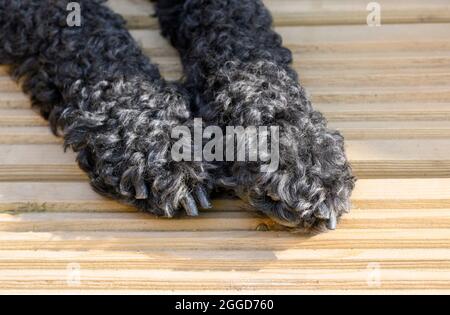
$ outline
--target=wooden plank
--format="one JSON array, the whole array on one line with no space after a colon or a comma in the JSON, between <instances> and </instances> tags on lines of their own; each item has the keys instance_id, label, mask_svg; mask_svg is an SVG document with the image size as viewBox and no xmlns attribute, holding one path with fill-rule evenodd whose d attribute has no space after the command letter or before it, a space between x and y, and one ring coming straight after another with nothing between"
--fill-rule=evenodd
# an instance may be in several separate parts
<instances>
[{"instance_id":1,"label":"wooden plank","mask_svg":"<svg viewBox=\"0 0 450 315\"><path fill-rule=\"evenodd\" d=\"M431 43L422 44L420 43L415 46L404 48L402 47L397 50L393 47L378 51L351 51L347 52L323 51L304 51L294 54L294 68L300 72L301 76L332 77L339 73L342 77L342 73L353 75L357 74L361 76L386 74L395 75L404 75L408 74L415 75L419 73L432 74L448 73L450 70L450 55L449 50L450 46L438 51ZM180 76L182 70L179 58L176 56L152 56L152 61L159 65L163 73L170 74L173 76Z\"/></svg>"},{"instance_id":2,"label":"wooden plank","mask_svg":"<svg viewBox=\"0 0 450 315\"><path fill-rule=\"evenodd\" d=\"M113 294L118 295L140 295L144 294L165 295L175 294L184 295L202 294L205 295L253 295L257 294L262 295L273 295L275 290L187 290L140 290L96 289L85 290L69 289L54 289L48 288L46 289L20 289L0 290L0 294L7 295L56 295L60 294L67 295L109 295ZM359 290L334 289L336 290L276 290L276 294L283 295L344 295L350 293L356 295L450 295L450 290L442 289L428 289L424 290L418 289L397 289Z\"/></svg>"},{"instance_id":3,"label":"wooden plank","mask_svg":"<svg viewBox=\"0 0 450 315\"><path fill-rule=\"evenodd\" d=\"M0 182L0 211L20 211L24 212L63 211L133 211L127 207L111 200L106 199L97 194L84 182ZM359 179L352 197L354 209L421 209L436 208L443 209L450 208L450 178L438 178L428 179L418 178L416 179ZM214 205L217 209L230 210L240 210L245 207L242 203L231 203L227 202L223 205L219 199Z\"/></svg>"},{"instance_id":4,"label":"wooden plank","mask_svg":"<svg viewBox=\"0 0 450 315\"><path fill-rule=\"evenodd\" d=\"M449 46L444 53L436 52L431 46L425 50L412 53L408 50L394 51L389 47L379 53L365 52L361 53L349 52L341 53L316 51L295 53L293 67L300 75L302 84L309 86L326 86L330 84L348 86L356 82L360 86L367 85L381 87L396 85L403 86L423 84L428 86L437 84L446 85L448 75L450 71L450 63ZM182 68L178 57L165 57L153 56L152 60L159 65L163 76L170 80L176 80L182 77Z\"/></svg>"},{"instance_id":5,"label":"wooden plank","mask_svg":"<svg viewBox=\"0 0 450 315\"><path fill-rule=\"evenodd\" d=\"M0 144L57 144L62 145L63 140L59 137L56 137L50 130L49 126L41 127L0 127Z\"/></svg>"},{"instance_id":6,"label":"wooden plank","mask_svg":"<svg viewBox=\"0 0 450 315\"><path fill-rule=\"evenodd\" d=\"M396 121L397 122L383 121L358 121L351 121L357 119L352 117L353 112L340 114L330 113L325 110L325 114L328 119L330 115L336 115L331 119L330 127L341 131L347 140L370 140L409 139L445 139L450 137L450 125L448 121L437 120L435 121L403 121L400 119L396 119L395 113L401 116L401 112L396 112L385 117ZM0 127L0 144L16 145L27 144L55 144L62 145L63 139L55 136L48 127ZM355 116L361 117L362 113L356 112ZM417 119L421 118L418 110ZM450 121L450 106L448 111L449 117ZM349 118L344 120L343 118Z\"/></svg>"},{"instance_id":7,"label":"wooden plank","mask_svg":"<svg viewBox=\"0 0 450 315\"><path fill-rule=\"evenodd\" d=\"M318 102L314 103L314 107L325 114L328 119L333 122L356 121L414 121L423 120L427 121L444 120L450 120L450 103L444 101L435 103L425 100L422 102L415 101L407 102L398 102L394 99L388 99L384 102L368 103L363 101L359 103L357 102L346 102L340 97L340 103L335 103L325 98L325 102ZM10 109L9 107L20 107L20 109L29 111L29 115L39 115L36 113L31 114L30 103L26 99L22 104L17 104L13 99L0 96L0 113ZM10 124L14 124L14 118L7 118L5 118ZM39 117L29 119L34 119L38 123ZM0 129L5 131L8 129L0 127Z\"/></svg>"},{"instance_id":8,"label":"wooden plank","mask_svg":"<svg viewBox=\"0 0 450 315\"><path fill-rule=\"evenodd\" d=\"M149 214L140 213L44 213L29 212L20 214L0 214L0 230L6 232L26 232L71 231L132 231L134 232L145 231L212 231L217 230L222 231L257 230L259 226L264 225L266 230L275 225L270 219L260 216L255 213L237 212L220 212L206 213L197 218L173 219L158 218Z\"/></svg>"},{"instance_id":9,"label":"wooden plank","mask_svg":"<svg viewBox=\"0 0 450 315\"><path fill-rule=\"evenodd\" d=\"M16 109L0 109L0 127L4 127L13 126L13 127L20 126L46 126L48 125L47 121L38 114L30 110Z\"/></svg>"},{"instance_id":10,"label":"wooden plank","mask_svg":"<svg viewBox=\"0 0 450 315\"><path fill-rule=\"evenodd\" d=\"M385 87L376 89L364 87L356 87L352 89L345 89L332 87L328 88L306 88L310 93L313 103L346 103L350 104L373 103L387 103L396 102L400 103L411 102L422 102L439 103L447 102L450 97L450 87L421 86L419 87L391 87L393 88Z\"/></svg>"},{"instance_id":11,"label":"wooden plank","mask_svg":"<svg viewBox=\"0 0 450 315\"><path fill-rule=\"evenodd\" d=\"M31 105L29 98L24 94L23 93L15 92L0 92L0 109L25 109L23 108L29 109Z\"/></svg>"},{"instance_id":12,"label":"wooden plank","mask_svg":"<svg viewBox=\"0 0 450 315\"><path fill-rule=\"evenodd\" d=\"M450 148L450 141L446 139L438 140L433 139L417 140L402 140L395 139L391 140L357 140L347 141L346 146L347 154L351 162L357 176L361 178L400 178L423 177L448 177L450 174L450 162L447 157L450 152L446 152L446 148Z\"/></svg>"},{"instance_id":13,"label":"wooden plank","mask_svg":"<svg viewBox=\"0 0 450 315\"><path fill-rule=\"evenodd\" d=\"M447 86L450 79L450 72L432 73L423 73L417 68L418 73L409 73L405 74L389 72L387 71L380 74L360 73L347 70L346 76L325 75L326 73L318 71L315 74L300 72L302 85L310 88L319 87L339 87L343 89L348 89L356 85L366 87L376 88L396 86L401 87L405 87L421 85L428 86ZM9 78L0 76L0 92L20 92L20 88ZM182 77L182 72L170 72L168 71L163 71L163 75L169 79Z\"/></svg>"},{"instance_id":14,"label":"wooden plank","mask_svg":"<svg viewBox=\"0 0 450 315\"><path fill-rule=\"evenodd\" d=\"M254 230L263 228L267 230L276 230L281 229L268 218L260 216L253 212L217 212L205 213L197 218L169 219L157 218L148 214L140 213L86 213L68 212L64 213L26 212L12 214L8 213L0 214L0 230L6 232L41 232L64 231L127 231L131 232L152 231L225 231ZM392 209L386 210L371 209L367 210L355 210L343 219L339 226L343 229L359 229L363 228L386 229L450 228L450 209L416 209L398 210Z\"/></svg>"},{"instance_id":15,"label":"wooden plank","mask_svg":"<svg viewBox=\"0 0 450 315\"><path fill-rule=\"evenodd\" d=\"M438 73L428 74L420 72L416 74L409 74L387 73L374 75L370 74L365 75L349 73L347 75L339 77L323 77L320 75L303 75L301 81L303 85L310 88L317 87L339 87L343 89L358 86L370 87L375 90L381 87L390 87L425 86L448 86L448 82L450 81L450 73Z\"/></svg>"},{"instance_id":16,"label":"wooden plank","mask_svg":"<svg viewBox=\"0 0 450 315\"><path fill-rule=\"evenodd\" d=\"M446 120L450 120L450 103L432 103L425 101L423 103L415 102L401 103L403 102L369 103L320 103L315 103L314 107L325 115L334 124L337 122L341 123L362 124L369 121L385 121L385 124L388 125L387 120L391 124L385 128L395 128L407 123L418 125L418 130L423 130L420 126L424 127L425 122L419 122L424 120L433 123L437 122L439 126L446 123ZM370 128L368 123L366 130ZM397 136L395 133L393 137Z\"/></svg>"},{"instance_id":17,"label":"wooden plank","mask_svg":"<svg viewBox=\"0 0 450 315\"><path fill-rule=\"evenodd\" d=\"M123 295L140 295L144 294L167 295L174 294L174 292L180 295L205 294L208 295L253 295L257 294L264 295L269 295L274 294L274 290L188 290L125 290L108 290L104 289L84 291L86 290L66 289L58 289L52 290L50 287L49 289L33 290L28 289L16 290L0 290L0 294L11 295L33 295L31 294L48 295L66 294L75 295L90 295L94 294L99 295L108 295L112 294ZM343 295L351 293L357 295L414 295L448 295L450 290L441 290L431 289L423 290L417 289L413 290L403 289L389 289L391 290L380 289L376 291L372 290L353 290L338 289L334 290L323 290L319 291L315 290L277 290L276 293L282 295L339 295Z\"/></svg>"},{"instance_id":18,"label":"wooden plank","mask_svg":"<svg viewBox=\"0 0 450 315\"><path fill-rule=\"evenodd\" d=\"M445 45L441 42L429 42L425 43L410 44L406 43L399 46L394 43L390 46L383 49L373 49L361 50L364 46L359 50L345 51L335 51L331 48L326 50L319 50L314 48L301 50L294 53L294 66L302 75L321 76L332 76L339 72L343 71L351 75L356 73L360 75L391 73L392 75L399 74L408 74L417 75L418 68L426 73L448 73L450 70L450 45ZM180 60L176 53L171 49L169 44L162 40L162 46L173 52L168 54L156 54L152 53L152 48L148 48L149 54L153 62L159 65L163 74L173 77L179 77L182 71ZM151 36L155 36L159 38L158 34L147 33ZM335 46L340 49L344 49L346 47ZM148 36L143 33L142 37ZM404 45L410 45L405 48ZM444 45L442 48L438 45Z\"/></svg>"},{"instance_id":19,"label":"wooden plank","mask_svg":"<svg viewBox=\"0 0 450 315\"><path fill-rule=\"evenodd\" d=\"M6 165L39 165L40 163L48 165L74 165L75 163L76 155L70 150L64 151L60 145L50 145L46 144L42 145L0 145L0 164L5 166Z\"/></svg>"},{"instance_id":20,"label":"wooden plank","mask_svg":"<svg viewBox=\"0 0 450 315\"><path fill-rule=\"evenodd\" d=\"M352 201L355 208L380 208L384 209L395 208L426 208L430 207L441 208L446 208L450 203L450 179L446 178L440 179L377 179L359 180L353 193Z\"/></svg>"},{"instance_id":21,"label":"wooden plank","mask_svg":"<svg viewBox=\"0 0 450 315\"><path fill-rule=\"evenodd\" d=\"M8 77L4 76L0 76L0 92L16 92L20 91L20 89L16 83L11 79Z\"/></svg>"},{"instance_id":22,"label":"wooden plank","mask_svg":"<svg viewBox=\"0 0 450 315\"><path fill-rule=\"evenodd\" d=\"M386 289L416 289L420 288L443 289L448 289L450 285L450 270L417 270L413 273L409 270L386 269L381 272L379 281L377 285L370 281L371 270L366 269L344 270L338 272L334 269L306 270L266 270L262 269L257 272L239 271L215 271L205 272L201 271L121 270L83 270L82 276L79 283L73 286L79 289L101 289L106 287L117 289L179 290L246 289L253 290L276 289L338 289L344 286L348 289L377 289L382 287ZM0 284L2 288L26 289L33 288L37 289L54 288L60 288L67 289L70 278L67 270L42 269L37 274L35 270L0 270Z\"/></svg>"},{"instance_id":23,"label":"wooden plank","mask_svg":"<svg viewBox=\"0 0 450 315\"><path fill-rule=\"evenodd\" d=\"M87 182L76 182L72 181L68 182L6 182L4 181L0 183L0 211L39 212L64 212L77 211L81 212L85 211L94 212L136 212L136 209L105 198L94 192ZM213 201L213 205L216 210L237 211L248 209L248 206L242 202L225 198Z\"/></svg>"},{"instance_id":24,"label":"wooden plank","mask_svg":"<svg viewBox=\"0 0 450 315\"><path fill-rule=\"evenodd\" d=\"M394 139L425 139L423 138L437 139L441 138L446 139L450 138L450 121L444 121L440 120L434 121L401 121L394 121L396 122L376 121L334 121L329 124L330 127L341 131L347 140L366 140L381 139L385 140Z\"/></svg>"},{"instance_id":25,"label":"wooden plank","mask_svg":"<svg viewBox=\"0 0 450 315\"><path fill-rule=\"evenodd\" d=\"M344 103L351 104L374 103L409 103L417 104L418 102L435 103L447 103L450 98L450 86L422 86L418 87L412 86L388 86L375 88L370 86L352 87L341 87L331 86L327 87L321 86L319 87L305 87L309 93L311 98L314 103ZM19 109L26 109L30 108L30 103L26 96L20 93L8 93L0 95L0 110L6 113L5 119L0 116L2 126L7 126L15 123L15 118L21 124L44 125L41 119L30 113L21 112Z\"/></svg>"},{"instance_id":26,"label":"wooden plank","mask_svg":"<svg viewBox=\"0 0 450 315\"><path fill-rule=\"evenodd\" d=\"M450 173L450 140L444 139L411 139L365 140L350 140L346 141L347 153L357 176L361 178L384 178L395 177L400 178L423 177L448 177ZM17 144L10 145L0 144L0 179L12 181L35 180L86 180L85 174L79 170L75 162L76 158L74 153L69 150L65 153L60 145L46 144L39 145L35 144L29 144L25 145Z\"/></svg>"},{"instance_id":27,"label":"wooden plank","mask_svg":"<svg viewBox=\"0 0 450 315\"><path fill-rule=\"evenodd\" d=\"M111 9L120 14L127 20L128 26L130 28L155 28L159 27L158 19L153 16L155 12L153 6L150 1L144 0L109 0L107 3Z\"/></svg>"},{"instance_id":28,"label":"wooden plank","mask_svg":"<svg viewBox=\"0 0 450 315\"><path fill-rule=\"evenodd\" d=\"M382 121L368 121L364 122L358 121L340 121L337 119L331 119L330 127L341 131L347 140L400 139L425 139L423 138L437 139L450 137L450 127L448 121L400 121L393 123ZM11 145L16 144L62 144L62 138L55 136L48 127L0 127L0 144L7 144ZM326 113L327 119L330 115Z\"/></svg>"},{"instance_id":29,"label":"wooden plank","mask_svg":"<svg viewBox=\"0 0 450 315\"><path fill-rule=\"evenodd\" d=\"M292 49L296 53L315 52L315 54L322 52L332 53L361 52L386 52L387 49L404 50L412 48L420 48L424 50L434 49L443 51L449 47L450 43L450 35L445 31L447 24L404 24L402 25L388 25L378 28L373 28L365 26L346 25L342 26L309 26L287 27L277 27L276 29L283 38L285 45ZM136 40L142 44L144 51L154 56L163 56L165 57L178 55L174 48L163 38L157 30L134 30L130 32ZM434 34L431 39L430 34Z\"/></svg>"},{"instance_id":30,"label":"wooden plank","mask_svg":"<svg viewBox=\"0 0 450 315\"><path fill-rule=\"evenodd\" d=\"M446 24L394 24L381 27L369 27L365 25L316 26L310 27L299 26L295 27L277 27L276 29L283 38L284 43L289 46L298 47L308 45L328 45L333 44L338 46L343 44L347 44L347 49L351 47L363 47L368 50L371 47L366 44L383 42L383 45L390 45L391 43L410 45L419 42L427 43L432 42L443 42L448 43L450 36L445 30ZM136 35L142 31L136 31Z\"/></svg>"},{"instance_id":31,"label":"wooden plank","mask_svg":"<svg viewBox=\"0 0 450 315\"><path fill-rule=\"evenodd\" d=\"M449 69L450 59L447 53L442 55L436 52L430 43L422 43L421 46L422 51L417 51L411 54L411 50L418 50L419 47L412 47L402 48L397 52L394 47L385 47L377 53L361 51L336 52L334 50L322 52L307 51L294 54L293 66L302 74L311 74L320 75L335 74L339 72L351 75L357 73L361 75L366 75L375 72L375 74L396 74L403 73L410 74L418 71L436 72L447 72ZM174 65L177 61L172 57ZM169 65L162 64L169 69Z\"/></svg>"},{"instance_id":32,"label":"wooden plank","mask_svg":"<svg viewBox=\"0 0 450 315\"><path fill-rule=\"evenodd\" d=\"M367 16L369 13L367 10L367 1L361 0L347 0L338 2L329 0L316 3L311 3L310 1L270 0L264 0L265 3L271 11L274 17L275 25L285 26L308 25L364 24L367 24ZM441 23L450 21L450 10L448 4L445 0L432 0L425 3L421 1L415 0L411 1L401 0L394 3L388 0L379 0L382 12L382 24L399 23ZM145 0L109 0L108 3L110 7L126 19L130 28L155 28L159 27L157 19L153 16L154 12L153 6Z\"/></svg>"},{"instance_id":33,"label":"wooden plank","mask_svg":"<svg viewBox=\"0 0 450 315\"><path fill-rule=\"evenodd\" d=\"M190 232L186 231L160 232L93 232L81 231L69 232L65 231L20 233L16 232L0 232L0 243L2 250L38 250L61 251L65 250L88 251L96 250L117 251L189 250L240 250L244 251L257 250L276 250L280 251L300 249L378 249L450 249L450 229L426 229L358 229L338 229L332 232L312 236L278 231L259 232L253 231L204 231Z\"/></svg>"},{"instance_id":34,"label":"wooden plank","mask_svg":"<svg viewBox=\"0 0 450 315\"><path fill-rule=\"evenodd\" d=\"M442 270L450 269L449 249L337 249L333 250L325 249L318 250L304 249L291 249L293 250L273 251L262 250L238 251L234 250L220 251L216 250L180 251L165 250L155 251L111 251L91 250L87 251L9 250L0 250L0 269L4 270L23 269L43 269L50 268L55 270L66 269L72 263L77 262L81 269L100 270L104 269L129 270L140 270L145 269L159 270L163 269L178 270L186 270L186 264L189 264L191 270L199 271L204 270L226 270L249 271L281 269L312 270L338 268L343 270L366 268L376 260L383 269L438 269Z\"/></svg>"},{"instance_id":35,"label":"wooden plank","mask_svg":"<svg viewBox=\"0 0 450 315\"><path fill-rule=\"evenodd\" d=\"M369 13L367 9L368 2L364 0L347 0L335 1L329 0L315 1L296 0L298 1L284 0L264 0L265 3L273 13L276 25L284 25L288 26L303 25L325 25L348 24L367 24L367 17ZM403 0L397 1L381 0L376 2L380 4L381 12L381 20L382 24L399 23L417 23L446 22L450 22L450 10L449 3L444 0L434 0L425 2L417 0Z\"/></svg>"},{"instance_id":36,"label":"wooden plank","mask_svg":"<svg viewBox=\"0 0 450 315\"><path fill-rule=\"evenodd\" d=\"M0 65L0 74L1 76L5 76L9 75L9 70L8 66L2 65Z\"/></svg>"}]
</instances>

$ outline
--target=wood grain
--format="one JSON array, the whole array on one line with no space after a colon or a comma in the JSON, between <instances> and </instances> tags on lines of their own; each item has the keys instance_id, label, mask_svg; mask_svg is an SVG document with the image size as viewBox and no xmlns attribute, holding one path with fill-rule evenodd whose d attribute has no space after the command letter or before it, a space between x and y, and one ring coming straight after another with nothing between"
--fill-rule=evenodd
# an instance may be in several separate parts
<instances>
[{"instance_id":1,"label":"wood grain","mask_svg":"<svg viewBox=\"0 0 450 315\"><path fill-rule=\"evenodd\" d=\"M368 2L363 0L345 0L337 1L327 0L314 3L310 1L298 0L294 1L290 0L265 0L264 2L272 12L274 19L276 25L283 26L312 25L366 24L369 12L367 9ZM430 0L426 2L415 0L397 0L394 4L388 0L378 0L382 10L382 24L401 23L441 23L450 21L450 9L448 3L444 0ZM154 8L148 4L146 0L109 0L108 4L113 9L124 16L130 28L158 28L158 20L153 16Z\"/></svg>"},{"instance_id":2,"label":"wood grain","mask_svg":"<svg viewBox=\"0 0 450 315\"><path fill-rule=\"evenodd\" d=\"M116 202L107 200L94 192L86 182L0 182L0 210L7 211L27 211L31 212L54 211L121 211L129 208ZM396 208L438 208L443 209L450 208L450 178L434 178L430 179L422 178L410 179L360 179L353 194L352 200L355 208L387 209ZM230 209L230 202L222 206L218 200L215 207L225 210L239 210L243 208L243 204L237 203Z\"/></svg>"},{"instance_id":3,"label":"wood grain","mask_svg":"<svg viewBox=\"0 0 450 315\"><path fill-rule=\"evenodd\" d=\"M353 130L349 128L342 128L344 135L350 133L356 133L358 137L349 137L346 143L347 153L356 175L360 178L402 178L419 177L426 178L448 177L450 173L450 141L440 133L448 132L448 128L433 130L438 136L412 139L405 129L402 136L397 139L388 138L389 133L395 133L396 129L383 128L382 125L373 132L365 127L361 130L357 128ZM70 150L64 151L61 144L46 144L51 141L33 141L34 136L25 139L24 144L0 144L0 179L6 181L49 181L86 180L86 176L78 167L76 163L76 155ZM0 129L0 143L7 143L11 141L1 141L2 133ZM423 134L430 130L424 129ZM368 132L368 137L362 137ZM421 132L415 130L416 134ZM56 141L61 139L55 137Z\"/></svg>"}]
</instances>

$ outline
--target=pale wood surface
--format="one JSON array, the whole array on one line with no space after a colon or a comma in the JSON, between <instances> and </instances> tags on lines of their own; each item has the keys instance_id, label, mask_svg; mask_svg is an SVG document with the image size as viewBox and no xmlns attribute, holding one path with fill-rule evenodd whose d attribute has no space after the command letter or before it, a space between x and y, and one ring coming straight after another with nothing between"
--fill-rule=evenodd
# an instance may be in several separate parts
<instances>
[{"instance_id":1,"label":"pale wood surface","mask_svg":"<svg viewBox=\"0 0 450 315\"><path fill-rule=\"evenodd\" d=\"M104 198L92 191L84 174L77 168L73 152L63 152L61 139L54 136L43 119L30 108L30 101L9 77L6 66L0 66L0 293L106 293L112 290L117 293L168 292L247 293L257 290L262 293L372 293L429 294L450 292L450 35L450 2L446 0L380 0L383 27L371 28L366 25L366 0L264 0L273 12L277 29L283 35L286 45L294 51L294 65L318 109L328 118L332 127L341 131L347 138L347 151L359 180L353 196L353 211L341 221L337 231L313 236L286 232L242 202L226 196L214 200L212 210L202 212L199 218L160 219L138 212L132 208ZM110 0L110 5L127 19L133 35L170 80L180 78L182 74L178 55L160 35L152 6L145 0ZM72 266L80 266L81 282L69 282Z\"/></svg>"},{"instance_id":2,"label":"pale wood surface","mask_svg":"<svg viewBox=\"0 0 450 315\"><path fill-rule=\"evenodd\" d=\"M274 16L275 24L281 26L312 25L360 24L365 24L367 19L367 6L369 2L365 0L342 0L338 1L328 0L264 0L265 4L270 8ZM390 0L378 0L382 10L384 23L409 23L424 22L431 23L446 22L450 21L450 4L445 0L430 0L426 1L416 0L396 0L395 3ZM152 16L154 12L153 8L148 6L146 0L110 0L110 6L125 17L131 28L158 28L157 20Z\"/></svg>"}]
</instances>

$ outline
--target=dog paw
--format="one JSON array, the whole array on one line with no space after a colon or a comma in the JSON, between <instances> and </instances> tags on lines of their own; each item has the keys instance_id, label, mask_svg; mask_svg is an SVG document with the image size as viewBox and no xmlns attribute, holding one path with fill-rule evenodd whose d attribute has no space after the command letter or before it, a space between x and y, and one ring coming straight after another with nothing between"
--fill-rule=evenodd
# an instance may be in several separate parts
<instances>
[{"instance_id":1,"label":"dog paw","mask_svg":"<svg viewBox=\"0 0 450 315\"><path fill-rule=\"evenodd\" d=\"M235 163L231 166L230 176L221 178L219 185L233 189L237 195L281 225L300 230L313 230L322 231L327 229L334 230L341 216L350 210L350 198L355 182L350 166L345 155L342 135L317 125L312 134L296 132L290 135L281 135L280 140L280 164L279 169L273 172L261 173L261 164Z\"/></svg>"},{"instance_id":2,"label":"dog paw","mask_svg":"<svg viewBox=\"0 0 450 315\"><path fill-rule=\"evenodd\" d=\"M192 216L198 215L198 208L210 208L208 196L211 187L209 183L209 167L206 163L193 161L178 161L173 158L172 149L176 140L172 136L172 131L179 126L191 127L192 123L189 109L188 96L176 85L150 82L134 79L132 80L115 82L111 84L105 83L100 88L94 87L96 105L97 112L87 113L77 110L66 111L60 121L64 121L65 131L64 135L66 147L72 147L78 154L78 162L82 169L89 174L92 185L97 192L137 207L142 210L161 216L173 217L183 211Z\"/></svg>"},{"instance_id":3,"label":"dog paw","mask_svg":"<svg viewBox=\"0 0 450 315\"><path fill-rule=\"evenodd\" d=\"M249 187L237 185L235 189L240 197L248 201L248 203L271 218L279 224L289 228L305 230L323 230L327 229L332 230L336 229L338 221L342 215L349 211L350 207L350 195L353 188L353 181L350 177L348 180L341 180L332 187L328 187L322 182L320 177L298 178L286 174L281 172L276 172L269 177L265 176L254 176L254 182L255 184Z\"/></svg>"},{"instance_id":4,"label":"dog paw","mask_svg":"<svg viewBox=\"0 0 450 315\"><path fill-rule=\"evenodd\" d=\"M218 108L226 104L224 112L218 121L237 126L255 126L278 127L279 133L270 134L270 139L266 139L266 144L270 143L271 161L277 161L275 169L270 168L270 172L263 171L263 157L255 162L232 162L221 183L233 188L239 196L247 200L253 206L283 225L296 228L315 228L324 226L334 230L339 219L350 207L350 195L354 185L354 179L344 149L344 139L338 132L328 129L326 120L323 115L313 109L306 92L297 81L295 75L288 69L267 60L254 63L227 63L216 75L211 87L215 92L213 105Z\"/></svg>"}]
</instances>

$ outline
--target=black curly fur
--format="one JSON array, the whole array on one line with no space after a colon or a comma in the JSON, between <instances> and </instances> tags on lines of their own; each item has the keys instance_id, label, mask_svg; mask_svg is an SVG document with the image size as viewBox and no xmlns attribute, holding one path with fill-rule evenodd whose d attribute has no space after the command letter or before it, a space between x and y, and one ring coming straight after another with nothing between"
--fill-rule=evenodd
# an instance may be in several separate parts
<instances>
[{"instance_id":1,"label":"black curly fur","mask_svg":"<svg viewBox=\"0 0 450 315\"><path fill-rule=\"evenodd\" d=\"M272 28L272 17L260 0L159 0L157 4L157 12L164 35L168 37L181 54L186 76L186 86L190 93L196 97L195 113L212 125L229 126L280 126L280 169L272 173L261 173L259 163L230 163L223 177L223 182L233 182L238 194L250 202L255 207L283 224L299 228L320 228L326 225L334 229L336 220L350 208L350 196L354 186L354 179L344 151L343 137L336 131L328 130L326 119L318 112L313 110L304 90L298 82L297 74L290 66L292 59L292 52L282 46L282 39Z\"/></svg>"},{"instance_id":2,"label":"black curly fur","mask_svg":"<svg viewBox=\"0 0 450 315\"><path fill-rule=\"evenodd\" d=\"M96 191L158 215L173 217L182 206L192 215L196 214L194 195L203 207L209 206L205 196L205 185L208 186L207 173L203 164L192 162L175 163L171 158L171 130L174 126L191 125L189 97L179 85L165 83L158 70L144 55L125 27L124 20L105 6L102 0L78 0L82 11L82 27L69 27L66 22L68 14L67 8L68 0L0 0L0 63L11 65L13 77L22 80L24 90L31 96L33 105L49 120L53 131L64 136L66 147L70 147L77 153L80 167L87 172Z\"/></svg>"}]
</instances>

